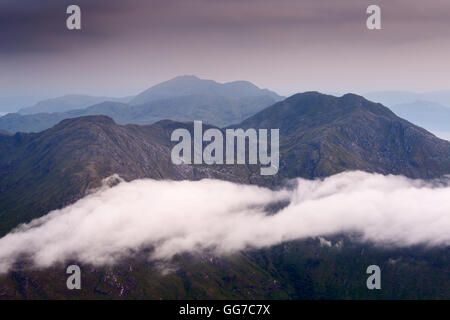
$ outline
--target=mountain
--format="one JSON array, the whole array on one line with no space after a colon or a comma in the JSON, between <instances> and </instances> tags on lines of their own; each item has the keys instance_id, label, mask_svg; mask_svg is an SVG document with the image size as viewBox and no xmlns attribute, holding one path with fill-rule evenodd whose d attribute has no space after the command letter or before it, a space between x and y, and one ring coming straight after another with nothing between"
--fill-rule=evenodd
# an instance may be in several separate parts
<instances>
[{"instance_id":1,"label":"mountain","mask_svg":"<svg viewBox=\"0 0 450 320\"><path fill-rule=\"evenodd\" d=\"M150 124L163 119L170 119L180 121L189 121L198 120L221 127L239 122L280 100L280 96L266 89L260 89L248 82L238 81L222 84L209 80L203 80L193 76L182 76L162 83L151 88L140 94L128 104L116 101L104 101L104 98L95 98L97 102L91 97L84 97L83 104L90 106L78 109L55 113L43 113L27 114L22 110L20 114L10 114L0 117L0 129L12 132L38 132L50 128L64 119L92 115L107 115L120 124ZM45 109L54 110L72 109L82 101L77 98L72 100L63 98L57 98L35 106L30 109L34 112Z\"/></svg>"},{"instance_id":2,"label":"mountain","mask_svg":"<svg viewBox=\"0 0 450 320\"><path fill-rule=\"evenodd\" d=\"M67 95L59 97L45 100L41 101L30 107L22 108L17 112L22 115L26 115L44 113L60 113L65 112L71 110L79 109L83 109L89 106L100 103L104 101L124 102L128 102L132 97L115 98L105 97L99 97L84 95Z\"/></svg>"},{"instance_id":3,"label":"mountain","mask_svg":"<svg viewBox=\"0 0 450 320\"><path fill-rule=\"evenodd\" d=\"M312 92L295 95L262 111L233 127L246 128L280 128L280 170L277 176L290 178L299 176L309 178L328 176L346 170L359 170L389 174L400 174L415 178L434 178L450 173L450 142L439 139L427 131L397 116L384 105L371 102L360 96L349 94L339 97Z\"/></svg>"},{"instance_id":4,"label":"mountain","mask_svg":"<svg viewBox=\"0 0 450 320\"><path fill-rule=\"evenodd\" d=\"M135 105L144 104L152 101L170 98L185 96L212 95L233 98L244 98L260 96L266 96L271 98L276 101L281 100L282 97L279 96L275 93L266 89L261 89L247 81L237 81L225 83L222 84L212 80L204 80L192 75L188 75L186 76L180 76L156 85L139 94L130 101L130 104Z\"/></svg>"},{"instance_id":5,"label":"mountain","mask_svg":"<svg viewBox=\"0 0 450 320\"><path fill-rule=\"evenodd\" d=\"M102 179L116 173L127 180L148 177L156 179L194 180L207 177L272 187L280 186L285 178L301 176L312 178L326 176L342 171L357 169L385 173L396 173L414 177L431 178L450 173L450 142L445 141L397 116L387 108L352 94L336 97L313 92L295 95L262 111L233 127L246 128L280 128L280 161L279 175L262 177L254 167L243 165L223 166L189 165L173 166L170 159L170 151L173 145L169 140L171 132L178 128L192 129L192 123L166 120L149 125L119 125L106 116L88 116L64 120L55 126L40 133L17 133L11 136L0 135L0 237L17 225L72 203L100 185ZM83 266L83 290L65 290L65 266L58 265L42 270L16 270L0 277L0 298L96 298L209 299L213 298L280 299L384 299L448 298L448 283L449 248L383 248L353 242L350 236L337 235L330 238L331 247L321 246L319 238L291 241L265 249L244 251L231 256L216 257L207 253L179 255L173 262L177 267L167 274L161 273L161 266L147 260L145 253L126 260L115 266ZM375 262L383 269L383 290L367 290L365 286L366 275L364 269Z\"/></svg>"},{"instance_id":6,"label":"mountain","mask_svg":"<svg viewBox=\"0 0 450 320\"><path fill-rule=\"evenodd\" d=\"M352 94L336 97L315 92L309 92L295 95L262 111L232 128L280 128L280 166L277 176L260 176L256 166L226 166L188 165L176 166L171 163L170 156L171 145L170 134L176 128L187 128L192 131L192 123L183 123L167 120L144 126L134 125L120 126L107 116L91 116L67 119L50 129L32 134L18 133L12 136L0 136L0 234L3 234L19 223L26 221L68 204L83 196L88 189L99 186L102 179L116 173L127 180L142 178L189 180L210 177L244 183L276 187L286 179L297 177L312 178L329 176L347 170L359 170L389 174L400 174L415 178L435 178L450 173L450 142L438 139L433 134L400 118L387 108Z\"/></svg>"},{"instance_id":7,"label":"mountain","mask_svg":"<svg viewBox=\"0 0 450 320\"><path fill-rule=\"evenodd\" d=\"M389 107L400 104L404 104L413 103L416 101L428 101L439 104L446 107L450 107L450 91L440 91L432 92L418 93L403 91L381 91L377 92L372 92L364 94L364 97L372 101L379 102Z\"/></svg>"},{"instance_id":8,"label":"mountain","mask_svg":"<svg viewBox=\"0 0 450 320\"><path fill-rule=\"evenodd\" d=\"M390 109L396 113L397 115L431 131L441 132L450 132L450 109L434 102L419 100L411 103L400 104L391 106Z\"/></svg>"},{"instance_id":9,"label":"mountain","mask_svg":"<svg viewBox=\"0 0 450 320\"><path fill-rule=\"evenodd\" d=\"M170 159L171 146L175 145L170 140L170 134L176 128L184 127L192 129L190 125L171 121L162 121L153 125L145 126L130 125L126 126L117 125L113 120L105 116L90 116L64 120L52 128L39 133L26 134L18 133L12 136L0 136L0 237L19 223L41 216L49 211L66 205L84 196L87 190L100 186L102 179L116 173L126 180L132 180L141 178L168 179L180 180L184 179L193 180L207 177L249 183L250 171L244 166L231 166L227 168L212 166L174 166Z\"/></svg>"}]
</instances>

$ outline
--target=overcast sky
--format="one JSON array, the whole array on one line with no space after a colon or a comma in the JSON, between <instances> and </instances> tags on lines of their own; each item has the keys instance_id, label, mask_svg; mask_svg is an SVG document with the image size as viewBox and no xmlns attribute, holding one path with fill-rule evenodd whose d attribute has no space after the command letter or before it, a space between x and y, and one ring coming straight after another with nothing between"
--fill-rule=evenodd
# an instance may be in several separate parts
<instances>
[{"instance_id":1,"label":"overcast sky","mask_svg":"<svg viewBox=\"0 0 450 320\"><path fill-rule=\"evenodd\" d=\"M55 96L70 93L81 93L118 96L134 94L154 84L178 75L191 74L221 82L237 80L248 80L261 87L267 87L285 95L300 91L313 90L332 92L363 92L379 90L402 90L419 91L450 90L450 1L446 0L231 0L76 0L0 0L0 96L23 95ZM366 27L366 9L369 4L379 4L382 10L382 31L369 31ZM70 31L66 29L66 9L69 4L78 4L82 10L82 31Z\"/></svg>"}]
</instances>

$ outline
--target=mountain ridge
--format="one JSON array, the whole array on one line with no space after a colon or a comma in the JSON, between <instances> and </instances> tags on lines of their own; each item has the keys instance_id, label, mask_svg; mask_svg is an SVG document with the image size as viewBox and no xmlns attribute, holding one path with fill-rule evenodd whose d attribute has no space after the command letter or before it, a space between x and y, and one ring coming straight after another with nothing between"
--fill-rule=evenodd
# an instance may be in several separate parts
<instances>
[{"instance_id":1,"label":"mountain ridge","mask_svg":"<svg viewBox=\"0 0 450 320\"><path fill-rule=\"evenodd\" d=\"M37 103L32 106L19 109L16 113L23 115L27 115L43 113L60 113L78 109L83 109L95 104L99 103L103 101L125 102L129 101L133 97L126 97L118 98L94 96L78 94L69 94L58 97L44 100Z\"/></svg>"},{"instance_id":2,"label":"mountain ridge","mask_svg":"<svg viewBox=\"0 0 450 320\"><path fill-rule=\"evenodd\" d=\"M271 105L282 98L275 93L266 89L261 89L247 81L236 81L223 84L210 80L205 80L192 76L181 76L153 86L138 95L129 103L115 100L107 101L97 98L96 103L76 110L72 108L64 112L26 114L14 113L0 117L0 129L12 132L38 132L49 128L56 124L63 119L89 115L102 114L110 116L119 124L149 124L164 119L171 119L181 121L200 120L220 127L244 120L247 117ZM58 106L52 104L59 102L59 98L51 100L50 110L58 110Z\"/></svg>"},{"instance_id":3,"label":"mountain ridge","mask_svg":"<svg viewBox=\"0 0 450 320\"><path fill-rule=\"evenodd\" d=\"M66 119L55 126L40 133L17 133L12 136L0 136L0 217L7 222L0 231L4 233L17 224L73 202L83 196L88 189L98 187L102 179L117 173L127 181L142 178L188 180L213 178L248 184L255 184L272 188L282 185L283 181L298 177L310 179L325 177L345 171L358 170L388 174L396 174L414 178L432 179L450 173L450 142L438 139L430 133L398 117L387 108L355 95L336 97L313 92L293 96L266 109L245 120L237 126L229 127L280 129L280 164L278 174L274 176L259 176L259 165L187 165L177 166L172 164L170 158L171 149L175 143L170 140L171 132L179 127L193 131L193 122L159 121L150 125L119 125L107 116L90 116Z\"/></svg>"}]
</instances>

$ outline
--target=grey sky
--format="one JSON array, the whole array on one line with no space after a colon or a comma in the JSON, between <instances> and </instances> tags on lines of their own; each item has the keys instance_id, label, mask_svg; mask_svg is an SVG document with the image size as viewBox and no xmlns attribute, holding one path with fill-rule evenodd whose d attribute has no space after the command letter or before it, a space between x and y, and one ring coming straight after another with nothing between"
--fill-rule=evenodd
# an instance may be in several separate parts
<instances>
[{"instance_id":1,"label":"grey sky","mask_svg":"<svg viewBox=\"0 0 450 320\"><path fill-rule=\"evenodd\" d=\"M116 96L134 94L156 83L178 75L191 74L219 81L247 80L285 94L308 90L347 92L362 92L378 90L407 90L416 91L449 90L450 58L450 2L446 0L344 0L149 0L80 0L76 1L56 0L0 0L0 96L22 95L43 95L53 96L68 93L82 93ZM82 10L82 31L68 31L65 27L65 9L70 4L78 4ZM366 9L369 4L381 5L383 31L370 31L365 28Z\"/></svg>"}]
</instances>

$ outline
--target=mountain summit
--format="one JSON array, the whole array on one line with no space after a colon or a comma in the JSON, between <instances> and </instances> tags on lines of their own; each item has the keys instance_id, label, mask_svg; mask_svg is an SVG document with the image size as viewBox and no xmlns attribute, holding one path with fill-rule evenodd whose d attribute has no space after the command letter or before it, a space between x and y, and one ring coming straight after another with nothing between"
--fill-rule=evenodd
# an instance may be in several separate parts
<instances>
[{"instance_id":1,"label":"mountain summit","mask_svg":"<svg viewBox=\"0 0 450 320\"><path fill-rule=\"evenodd\" d=\"M250 82L246 81L237 81L225 83L219 83L215 81L202 79L192 75L186 75L182 76L179 76L151 87L138 95L130 101L130 104L137 105L146 103L157 100L183 96L198 95L206 95L221 96L231 98L238 98L262 96L267 96L277 101L281 99L276 93L266 89L261 89Z\"/></svg>"}]
</instances>

